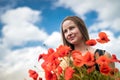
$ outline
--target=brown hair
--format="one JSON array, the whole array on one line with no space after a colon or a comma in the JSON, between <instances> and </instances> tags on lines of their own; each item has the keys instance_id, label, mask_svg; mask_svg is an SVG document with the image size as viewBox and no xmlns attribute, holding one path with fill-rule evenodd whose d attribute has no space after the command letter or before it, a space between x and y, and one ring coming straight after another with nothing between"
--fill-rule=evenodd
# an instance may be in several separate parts
<instances>
[{"instance_id":1,"label":"brown hair","mask_svg":"<svg viewBox=\"0 0 120 80\"><path fill-rule=\"evenodd\" d=\"M84 22L82 19L76 16L67 16L63 21L61 25L61 32L62 36L63 44L69 46L73 49L74 49L74 46L68 42L67 41L65 38L63 31L62 26L64 22L64 21L68 20L72 20L78 27L83 37L84 42L87 42L85 41L89 40L89 38L88 31Z\"/></svg>"}]
</instances>

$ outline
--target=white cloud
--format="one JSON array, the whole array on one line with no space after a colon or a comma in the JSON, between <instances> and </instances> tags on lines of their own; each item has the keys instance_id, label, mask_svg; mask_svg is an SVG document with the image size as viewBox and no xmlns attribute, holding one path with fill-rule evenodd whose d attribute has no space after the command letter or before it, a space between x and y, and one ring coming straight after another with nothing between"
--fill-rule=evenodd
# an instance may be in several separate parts
<instances>
[{"instance_id":1,"label":"white cloud","mask_svg":"<svg viewBox=\"0 0 120 80\"><path fill-rule=\"evenodd\" d=\"M120 10L119 12L120 4L119 6L120 1L118 0L112 1L114 0L103 0L105 1L97 0L98 1L94 0L83 0L85 1L81 0L73 0L75 1L71 0L58 0L60 1L56 2L55 6L60 6L71 9L72 11L83 18L87 18L85 16L85 14L91 11L96 11L98 13L98 17L97 21L98 20L101 22L97 24L109 23L107 24L112 25L110 26L106 26L112 29L113 30L120 31L119 25L117 26L112 26L114 24L115 25L120 24L115 21L119 21L117 20L120 19Z\"/></svg>"},{"instance_id":2,"label":"white cloud","mask_svg":"<svg viewBox=\"0 0 120 80\"><path fill-rule=\"evenodd\" d=\"M40 20L38 19L42 19L38 16L42 13L39 11L33 10L28 7L20 7L18 8L9 10L4 13L1 17L3 23L5 24L9 24L18 25L26 23L34 23L38 21Z\"/></svg>"},{"instance_id":3,"label":"white cloud","mask_svg":"<svg viewBox=\"0 0 120 80\"><path fill-rule=\"evenodd\" d=\"M11 47L18 45L20 46L29 41L43 41L47 39L48 35L43 29L40 29L36 26L35 25L36 22L40 21L41 17L40 14L42 13L39 11L33 10L27 7L23 7L14 9L10 10L7 10L1 17L1 21L4 25L2 29L2 35L3 35L0 39L0 58L0 70L1 74L0 76L0 80L14 80L12 79L18 80L22 80L26 78L30 78L28 76L28 72L27 72L29 68L33 68L36 69L32 66L36 65L37 66L40 67L40 63L39 66L38 66L37 61L38 54L39 54L45 51L45 48L39 47L24 48L13 50L11 50ZM42 70L41 67L40 70ZM42 74L41 76L43 76Z\"/></svg>"},{"instance_id":4,"label":"white cloud","mask_svg":"<svg viewBox=\"0 0 120 80\"><path fill-rule=\"evenodd\" d=\"M1 17L1 20L3 24L5 24L2 29L2 33L3 35L1 39L0 40L0 60L0 70L1 74L0 76L0 80L13 80L13 79L17 80L21 80L25 79L29 80L30 79L28 76L28 69L32 68L33 69L38 71L41 77L45 76L44 75L42 68L40 67L40 63L37 62L38 55L41 53L46 52L46 47L34 47L24 48L13 50L11 50L11 47L18 45L20 46L29 41L45 41L45 44L52 47L57 47L60 41L60 33L56 32L53 32L52 35L48 35L43 29L39 29L37 26L33 25L40 20L38 19L41 19L41 15L40 17L41 12L40 11L36 11L31 9L27 7L20 7L22 8L18 8L6 11ZM41 70L39 70L36 68L33 67L36 66Z\"/></svg>"},{"instance_id":5,"label":"white cloud","mask_svg":"<svg viewBox=\"0 0 120 80\"><path fill-rule=\"evenodd\" d=\"M91 26L89 28L89 32L100 31L98 30L103 30L108 28L109 25L110 27L110 23L106 21L107 22L103 22L95 23Z\"/></svg>"},{"instance_id":6,"label":"white cloud","mask_svg":"<svg viewBox=\"0 0 120 80\"><path fill-rule=\"evenodd\" d=\"M113 23L113 24L110 25L113 26L112 29L116 29L114 30L119 32L120 30L119 25L120 27L120 18L116 18Z\"/></svg>"},{"instance_id":7,"label":"white cloud","mask_svg":"<svg viewBox=\"0 0 120 80\"><path fill-rule=\"evenodd\" d=\"M4 43L3 45L1 38L0 41L0 60L4 58L4 56L7 56L5 55L11 51L8 47L8 45L7 47Z\"/></svg>"},{"instance_id":8,"label":"white cloud","mask_svg":"<svg viewBox=\"0 0 120 80\"><path fill-rule=\"evenodd\" d=\"M0 80L13 80L13 78L16 80L24 80L26 78L30 79L28 76L28 70L31 69L38 70L38 69L33 66L37 66L39 68L39 73L41 70L42 74L41 76L40 74L41 78L43 74L43 71L40 67L40 65L37 61L38 55L41 53L46 52L46 49L42 47L32 47L30 48L25 48L12 51L8 54L6 56L1 62L0 60L0 70L1 74L0 76Z\"/></svg>"},{"instance_id":9,"label":"white cloud","mask_svg":"<svg viewBox=\"0 0 120 80\"><path fill-rule=\"evenodd\" d=\"M61 34L58 32L54 32L46 39L48 40L45 40L44 44L49 47L49 46L52 47L56 48L57 47L61 44L59 43L63 43L61 41Z\"/></svg>"},{"instance_id":10,"label":"white cloud","mask_svg":"<svg viewBox=\"0 0 120 80\"><path fill-rule=\"evenodd\" d=\"M18 8L11 10L9 10L4 13L1 18L1 20L5 26L4 25L2 30L3 36L3 42L9 46L20 45L24 45L22 44L28 41L34 40L35 41L41 41L45 40L48 36L48 35L44 30L40 29L36 26L33 24L40 20L41 19L41 15L40 17L41 12L39 11L33 10L27 7L20 7L22 8Z\"/></svg>"}]
</instances>

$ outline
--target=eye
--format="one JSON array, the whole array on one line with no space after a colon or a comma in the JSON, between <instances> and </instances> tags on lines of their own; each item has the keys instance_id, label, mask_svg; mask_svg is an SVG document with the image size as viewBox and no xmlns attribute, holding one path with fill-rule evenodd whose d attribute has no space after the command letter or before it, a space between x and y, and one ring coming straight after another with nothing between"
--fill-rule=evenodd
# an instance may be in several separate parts
<instances>
[{"instance_id":1,"label":"eye","mask_svg":"<svg viewBox=\"0 0 120 80\"><path fill-rule=\"evenodd\" d=\"M68 29L72 30L76 27L72 26Z\"/></svg>"},{"instance_id":2,"label":"eye","mask_svg":"<svg viewBox=\"0 0 120 80\"><path fill-rule=\"evenodd\" d=\"M67 33L67 32L66 28L64 31L63 29L63 33Z\"/></svg>"}]
</instances>

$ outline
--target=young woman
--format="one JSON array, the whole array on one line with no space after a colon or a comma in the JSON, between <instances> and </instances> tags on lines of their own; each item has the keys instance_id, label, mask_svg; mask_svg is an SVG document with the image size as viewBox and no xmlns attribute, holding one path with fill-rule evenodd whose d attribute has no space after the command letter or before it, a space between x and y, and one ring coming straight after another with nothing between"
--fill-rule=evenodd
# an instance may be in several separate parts
<instances>
[{"instance_id":1,"label":"young woman","mask_svg":"<svg viewBox=\"0 0 120 80\"><path fill-rule=\"evenodd\" d=\"M86 42L88 39L89 41L89 36L88 31L84 22L82 19L76 16L69 16L67 17L63 20L63 21L61 25L61 29L63 44L68 46L71 47L72 50L78 50L83 54L81 55L86 55L84 54L88 51L92 53L96 53L97 52L101 54L102 55L106 55L107 57L111 57L111 56L108 52L93 48L93 47L86 45L85 41ZM115 64L113 63L110 64L111 67L115 67ZM65 68L66 65L61 65Z\"/></svg>"}]
</instances>

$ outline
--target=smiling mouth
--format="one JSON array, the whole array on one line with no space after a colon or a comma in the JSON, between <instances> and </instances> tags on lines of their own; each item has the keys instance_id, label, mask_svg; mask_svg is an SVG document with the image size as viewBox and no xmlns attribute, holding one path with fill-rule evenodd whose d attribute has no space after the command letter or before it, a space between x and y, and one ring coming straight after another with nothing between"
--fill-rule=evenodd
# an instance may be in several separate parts
<instances>
[{"instance_id":1,"label":"smiling mouth","mask_svg":"<svg viewBox=\"0 0 120 80\"><path fill-rule=\"evenodd\" d=\"M70 41L74 40L75 37L70 37L69 39Z\"/></svg>"}]
</instances>

